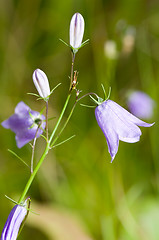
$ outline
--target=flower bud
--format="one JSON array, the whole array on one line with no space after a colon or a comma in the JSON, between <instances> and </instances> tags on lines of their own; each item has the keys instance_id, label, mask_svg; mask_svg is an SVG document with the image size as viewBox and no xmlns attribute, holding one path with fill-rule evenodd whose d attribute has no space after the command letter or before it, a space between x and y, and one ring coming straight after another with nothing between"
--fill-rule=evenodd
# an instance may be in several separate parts
<instances>
[{"instance_id":1,"label":"flower bud","mask_svg":"<svg viewBox=\"0 0 159 240\"><path fill-rule=\"evenodd\" d=\"M75 13L72 18L70 24L70 46L74 49L78 49L81 45L83 37L84 31L84 21L83 16L79 13Z\"/></svg>"},{"instance_id":2,"label":"flower bud","mask_svg":"<svg viewBox=\"0 0 159 240\"><path fill-rule=\"evenodd\" d=\"M33 73L33 81L36 88L40 96L45 99L48 100L50 93L50 89L48 79L46 75L42 70L38 69L36 69Z\"/></svg>"},{"instance_id":3,"label":"flower bud","mask_svg":"<svg viewBox=\"0 0 159 240\"><path fill-rule=\"evenodd\" d=\"M104 50L105 56L109 59L113 59L111 60L116 59L117 59L118 55L117 46L115 41L111 40L107 40L104 45Z\"/></svg>"},{"instance_id":4,"label":"flower bud","mask_svg":"<svg viewBox=\"0 0 159 240\"><path fill-rule=\"evenodd\" d=\"M15 205L9 215L2 232L0 240L16 240L21 226L23 221L24 221L27 215L27 199L22 207L22 205Z\"/></svg>"}]
</instances>

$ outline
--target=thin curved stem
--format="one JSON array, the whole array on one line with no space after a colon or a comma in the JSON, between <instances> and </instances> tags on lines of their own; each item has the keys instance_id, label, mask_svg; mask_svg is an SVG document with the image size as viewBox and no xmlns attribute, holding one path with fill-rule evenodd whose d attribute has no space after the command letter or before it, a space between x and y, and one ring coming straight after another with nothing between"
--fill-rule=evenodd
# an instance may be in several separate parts
<instances>
[{"instance_id":1,"label":"thin curved stem","mask_svg":"<svg viewBox=\"0 0 159 240\"><path fill-rule=\"evenodd\" d=\"M31 164L30 171L32 175L33 172L33 166L34 158L35 146L37 138L38 131L40 127L41 124L39 124L37 129L35 135L33 142L32 149Z\"/></svg>"},{"instance_id":2,"label":"thin curved stem","mask_svg":"<svg viewBox=\"0 0 159 240\"><path fill-rule=\"evenodd\" d=\"M52 148L53 146L60 136L67 125L72 115L75 108L77 102L75 102L68 117L62 128L54 140L51 145Z\"/></svg>"},{"instance_id":3,"label":"thin curved stem","mask_svg":"<svg viewBox=\"0 0 159 240\"><path fill-rule=\"evenodd\" d=\"M77 103L82 99L87 96L90 95L95 95L98 99L98 95L95 93L92 92L88 93L84 95L77 99L76 100L73 106L67 119L66 120L66 121L63 126L62 128L54 140L51 145L52 148L53 146L56 142L64 130L68 123L73 113Z\"/></svg>"},{"instance_id":4,"label":"thin curved stem","mask_svg":"<svg viewBox=\"0 0 159 240\"><path fill-rule=\"evenodd\" d=\"M19 200L18 202L19 204L24 201L24 199L34 179L39 169L45 158L48 153L49 149L49 143L47 143L46 147L43 154L35 168L28 181Z\"/></svg>"},{"instance_id":5,"label":"thin curved stem","mask_svg":"<svg viewBox=\"0 0 159 240\"><path fill-rule=\"evenodd\" d=\"M46 133L47 143L44 151L38 163L32 173L27 183L19 200L18 203L21 203L24 199L35 177L39 169L43 162L51 147L51 145L55 143L59 136L62 132L66 126L72 114L75 107L76 103L74 105L72 109L66 122L61 130L59 135L54 140L52 144L52 141L57 130L62 119L68 104L71 96L72 91L71 87L72 87L73 78L74 64L75 59L75 55L76 54L72 53L72 58L71 71L70 84L69 93L66 100L60 115L56 124L49 139L48 138L48 102L46 102ZM33 158L34 156L34 150L33 152Z\"/></svg>"},{"instance_id":6,"label":"thin curved stem","mask_svg":"<svg viewBox=\"0 0 159 240\"><path fill-rule=\"evenodd\" d=\"M98 99L98 95L96 93L92 92L88 93L87 93L76 100L76 102L80 101L80 100L89 95L95 95Z\"/></svg>"},{"instance_id":7,"label":"thin curved stem","mask_svg":"<svg viewBox=\"0 0 159 240\"><path fill-rule=\"evenodd\" d=\"M46 101L46 138L48 142L48 101Z\"/></svg>"},{"instance_id":8,"label":"thin curved stem","mask_svg":"<svg viewBox=\"0 0 159 240\"><path fill-rule=\"evenodd\" d=\"M71 70L70 82L70 86L69 90L71 91L72 90L71 87L72 89L73 75L74 65L75 57L75 53L72 53L72 57Z\"/></svg>"}]
</instances>

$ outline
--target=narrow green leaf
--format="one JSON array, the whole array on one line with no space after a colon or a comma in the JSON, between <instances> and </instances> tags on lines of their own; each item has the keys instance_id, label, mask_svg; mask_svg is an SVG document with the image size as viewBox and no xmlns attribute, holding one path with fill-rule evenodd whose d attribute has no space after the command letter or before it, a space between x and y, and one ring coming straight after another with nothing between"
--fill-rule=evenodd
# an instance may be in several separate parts
<instances>
[{"instance_id":1,"label":"narrow green leaf","mask_svg":"<svg viewBox=\"0 0 159 240\"><path fill-rule=\"evenodd\" d=\"M77 135L74 135L61 142L53 146L50 147L53 148L54 148L60 145L61 145L66 142L70 140Z\"/></svg>"},{"instance_id":2,"label":"narrow green leaf","mask_svg":"<svg viewBox=\"0 0 159 240\"><path fill-rule=\"evenodd\" d=\"M70 47L64 40L60 39L59 40L67 46Z\"/></svg>"},{"instance_id":3,"label":"narrow green leaf","mask_svg":"<svg viewBox=\"0 0 159 240\"><path fill-rule=\"evenodd\" d=\"M18 205L18 203L11 198L6 195L5 196L6 198L15 204Z\"/></svg>"},{"instance_id":4,"label":"narrow green leaf","mask_svg":"<svg viewBox=\"0 0 159 240\"><path fill-rule=\"evenodd\" d=\"M49 96L53 93L53 91L61 85L61 83L58 83L51 91L50 95Z\"/></svg>"},{"instance_id":5,"label":"narrow green leaf","mask_svg":"<svg viewBox=\"0 0 159 240\"><path fill-rule=\"evenodd\" d=\"M8 149L8 151L14 155L16 157L25 165L30 169L30 166L20 157L14 152L12 150Z\"/></svg>"}]
</instances>

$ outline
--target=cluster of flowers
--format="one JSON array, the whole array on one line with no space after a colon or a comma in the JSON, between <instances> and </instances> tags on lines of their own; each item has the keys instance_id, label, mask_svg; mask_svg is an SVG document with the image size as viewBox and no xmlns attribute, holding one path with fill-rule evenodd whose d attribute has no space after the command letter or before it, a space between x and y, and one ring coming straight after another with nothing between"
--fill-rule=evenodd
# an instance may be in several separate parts
<instances>
[{"instance_id":1,"label":"cluster of flowers","mask_svg":"<svg viewBox=\"0 0 159 240\"><path fill-rule=\"evenodd\" d=\"M126 142L133 143L139 141L141 134L141 129L137 126L149 127L153 125L145 122L130 113L119 105L113 101L108 99L101 99L96 93L95 95L98 99L94 101L98 105L95 109L95 115L97 122L99 126L103 132L106 138L107 143L109 152L111 156L111 163L113 160L118 150L119 140ZM19 149L35 138L39 138L45 129L46 125L46 119L44 115L38 112L31 110L25 103L21 101L15 108L15 113L11 117L6 120L2 122L2 127L10 129L16 134L16 142ZM21 225L27 215L27 207L26 200L24 204L17 204L12 210L9 216L5 225L1 236L1 240L16 240ZM72 16L70 27L70 47L73 54L76 54L77 52L86 42L82 43L83 36L84 32L84 20L81 14L77 13ZM47 103L51 94L48 78L45 73L41 69L36 69L33 74L33 81L36 88L40 96ZM75 88L72 81L71 91L73 86ZM130 104L132 107L132 100ZM133 99L137 97L132 97Z\"/></svg>"}]
</instances>

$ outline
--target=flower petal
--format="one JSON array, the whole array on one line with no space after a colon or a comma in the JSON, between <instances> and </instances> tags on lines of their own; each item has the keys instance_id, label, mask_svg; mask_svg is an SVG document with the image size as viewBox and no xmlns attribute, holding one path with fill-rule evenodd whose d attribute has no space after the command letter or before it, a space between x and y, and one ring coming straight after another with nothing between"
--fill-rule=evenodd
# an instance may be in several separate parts
<instances>
[{"instance_id":1,"label":"flower petal","mask_svg":"<svg viewBox=\"0 0 159 240\"><path fill-rule=\"evenodd\" d=\"M31 110L25 103L22 102L18 103L15 109L15 114L14 114L9 118L1 123L4 128L7 128L12 130L16 135L16 141L18 148L24 147L23 146L30 141L35 138L35 135L38 128L38 125L36 124L36 120L41 120L41 124L39 127L38 133L37 134L37 138L42 134L44 129L45 129L46 123L44 120L45 120L45 116L40 114L39 112Z\"/></svg>"},{"instance_id":2,"label":"flower petal","mask_svg":"<svg viewBox=\"0 0 159 240\"><path fill-rule=\"evenodd\" d=\"M18 205L16 205L12 210L9 215L2 232L1 236L1 240L16 240L18 235L19 229L21 225L21 224L25 217L27 213L27 211L25 207Z\"/></svg>"},{"instance_id":3,"label":"flower petal","mask_svg":"<svg viewBox=\"0 0 159 240\"><path fill-rule=\"evenodd\" d=\"M111 119L112 119L111 112L110 114L109 109L107 105L105 104L100 104L95 110L95 114L98 124L102 130L106 138L108 146L108 149L111 156L111 163L115 157L116 154L118 150L119 142L119 138L117 134L114 130Z\"/></svg>"},{"instance_id":4,"label":"flower petal","mask_svg":"<svg viewBox=\"0 0 159 240\"><path fill-rule=\"evenodd\" d=\"M28 106L22 101L18 103L15 109L15 114L21 115L26 114L32 109L28 108L30 107Z\"/></svg>"},{"instance_id":5,"label":"flower petal","mask_svg":"<svg viewBox=\"0 0 159 240\"><path fill-rule=\"evenodd\" d=\"M115 112L121 120L124 120L125 119L130 122L134 123L139 126L148 127L152 127L150 126L154 125L154 123L150 124L143 121L136 117L130 113L125 109L115 102L111 100L107 100L107 105L108 103L111 109L114 109Z\"/></svg>"},{"instance_id":6,"label":"flower petal","mask_svg":"<svg viewBox=\"0 0 159 240\"><path fill-rule=\"evenodd\" d=\"M120 140L124 141L125 142L133 143L139 141L141 134L142 134L141 131L138 126L131 122L126 118L121 117L123 112L124 108L119 108L117 112L117 108L116 104L114 104L115 102L110 101L110 100L106 102L108 109L111 115L112 126L117 134L118 134ZM119 106L118 103L117 105Z\"/></svg>"},{"instance_id":7,"label":"flower petal","mask_svg":"<svg viewBox=\"0 0 159 240\"><path fill-rule=\"evenodd\" d=\"M142 134L140 129L137 125L141 126L148 127L152 126L154 124L149 124L139 119L131 114L126 110L116 103L110 100L107 100L95 108L95 114L98 124L102 130L106 138L108 146L109 152L113 161L114 158L118 150L119 140L121 140L125 142L133 143L139 141L140 139L141 134Z\"/></svg>"}]
</instances>

